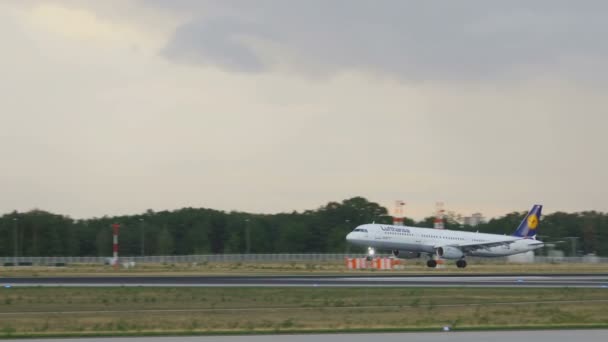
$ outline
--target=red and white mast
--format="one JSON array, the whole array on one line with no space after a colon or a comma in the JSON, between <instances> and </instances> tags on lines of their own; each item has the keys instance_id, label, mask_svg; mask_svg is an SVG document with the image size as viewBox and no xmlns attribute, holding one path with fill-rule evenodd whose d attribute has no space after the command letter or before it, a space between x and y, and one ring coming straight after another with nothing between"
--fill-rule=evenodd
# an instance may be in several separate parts
<instances>
[{"instance_id":1,"label":"red and white mast","mask_svg":"<svg viewBox=\"0 0 608 342\"><path fill-rule=\"evenodd\" d=\"M443 208L444 204L443 202L437 202L436 205L436 213L434 223L434 228L437 229L443 229L445 228L444 224L444 220L445 212Z\"/></svg>"},{"instance_id":2,"label":"red and white mast","mask_svg":"<svg viewBox=\"0 0 608 342\"><path fill-rule=\"evenodd\" d=\"M393 220L393 225L403 226L404 224L404 207L406 203L404 201L400 200L396 200L395 203L394 213Z\"/></svg>"}]
</instances>

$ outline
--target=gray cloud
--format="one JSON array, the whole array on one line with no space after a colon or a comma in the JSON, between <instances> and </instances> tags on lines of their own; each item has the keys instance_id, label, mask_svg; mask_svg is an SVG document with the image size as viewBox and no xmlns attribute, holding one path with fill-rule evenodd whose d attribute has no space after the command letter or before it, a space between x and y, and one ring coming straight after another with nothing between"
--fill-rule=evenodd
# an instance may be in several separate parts
<instances>
[{"instance_id":1,"label":"gray cloud","mask_svg":"<svg viewBox=\"0 0 608 342\"><path fill-rule=\"evenodd\" d=\"M238 22L215 20L194 20L178 28L169 44L164 48L162 53L171 60L191 64L214 64L230 70L250 72L262 71L267 68L251 48L237 39L237 35L243 32Z\"/></svg>"},{"instance_id":2,"label":"gray cloud","mask_svg":"<svg viewBox=\"0 0 608 342\"><path fill-rule=\"evenodd\" d=\"M512 77L535 70L541 72L567 66L571 75L591 76L597 74L588 70L586 64L608 57L608 46L602 43L608 28L608 4L600 1L571 2L567 1L514 1L510 2L474 1L445 2L441 1L326 1L322 0L300 1L268 0L256 1L201 1L153 2L148 4L191 13L194 18L176 31L162 53L175 61L202 64L211 64L234 70L262 71L273 67L272 63L256 54L246 37L267 41L279 46L299 58L290 62L303 69L310 69L311 65L323 72L331 72L343 69L361 69L396 75L403 79L417 80L432 79L484 79L498 77Z\"/></svg>"}]
</instances>

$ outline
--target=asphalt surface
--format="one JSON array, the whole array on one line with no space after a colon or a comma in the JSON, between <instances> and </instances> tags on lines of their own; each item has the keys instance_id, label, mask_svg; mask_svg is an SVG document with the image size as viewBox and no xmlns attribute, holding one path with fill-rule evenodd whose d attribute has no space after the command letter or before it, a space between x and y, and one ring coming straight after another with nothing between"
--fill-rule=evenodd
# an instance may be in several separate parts
<instances>
[{"instance_id":1,"label":"asphalt surface","mask_svg":"<svg viewBox=\"0 0 608 342\"><path fill-rule=\"evenodd\" d=\"M288 287L292 286L307 287L448 287L452 286L463 287L572 287L595 288L608 288L608 274L531 274L519 275L515 274L505 275L492 274L480 275L385 275L381 274L360 276L352 275L326 276L172 276L84 277L24 277L0 278L0 286L97 286L101 287L120 286L166 286L225 287L236 286L273 287Z\"/></svg>"},{"instance_id":2,"label":"asphalt surface","mask_svg":"<svg viewBox=\"0 0 608 342\"><path fill-rule=\"evenodd\" d=\"M319 342L367 342L372 341L395 342L411 341L430 342L466 342L477 341L508 342L519 341L552 342L568 341L603 342L608 341L608 330L550 330L546 331L525 331L461 332L413 333L354 334L269 335L247 336L208 336L186 337L151 337L133 338L123 337L101 338L88 338L76 339L80 342L138 342L142 341L161 342L279 342L285 341L296 342L314 341ZM64 340L66 339L27 339L31 342L43 342ZM7 341L24 341L22 340L3 340Z\"/></svg>"}]
</instances>

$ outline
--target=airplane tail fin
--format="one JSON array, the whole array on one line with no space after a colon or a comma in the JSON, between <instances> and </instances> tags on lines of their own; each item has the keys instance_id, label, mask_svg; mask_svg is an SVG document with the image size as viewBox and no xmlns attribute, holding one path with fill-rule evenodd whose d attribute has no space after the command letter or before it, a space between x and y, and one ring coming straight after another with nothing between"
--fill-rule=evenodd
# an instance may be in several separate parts
<instances>
[{"instance_id":1,"label":"airplane tail fin","mask_svg":"<svg viewBox=\"0 0 608 342\"><path fill-rule=\"evenodd\" d=\"M527 215L525 217L518 227L513 236L521 237L524 238L535 239L537 233L537 229L541 215L542 209L542 205L534 205Z\"/></svg>"}]
</instances>

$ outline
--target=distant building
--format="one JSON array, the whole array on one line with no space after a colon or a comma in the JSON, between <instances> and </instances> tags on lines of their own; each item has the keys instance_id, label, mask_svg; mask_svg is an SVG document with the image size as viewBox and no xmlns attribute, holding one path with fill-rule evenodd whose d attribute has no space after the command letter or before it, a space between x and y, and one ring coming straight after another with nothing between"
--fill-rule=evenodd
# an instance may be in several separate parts
<instances>
[{"instance_id":1,"label":"distant building","mask_svg":"<svg viewBox=\"0 0 608 342\"><path fill-rule=\"evenodd\" d=\"M534 258L535 256L534 251L531 251L527 252L513 255L507 256L507 261L511 263L530 263L534 262Z\"/></svg>"},{"instance_id":2,"label":"distant building","mask_svg":"<svg viewBox=\"0 0 608 342\"><path fill-rule=\"evenodd\" d=\"M464 217L463 223L466 225L474 227L480 224L485 223L485 219L481 213L475 213L470 216Z\"/></svg>"}]
</instances>

